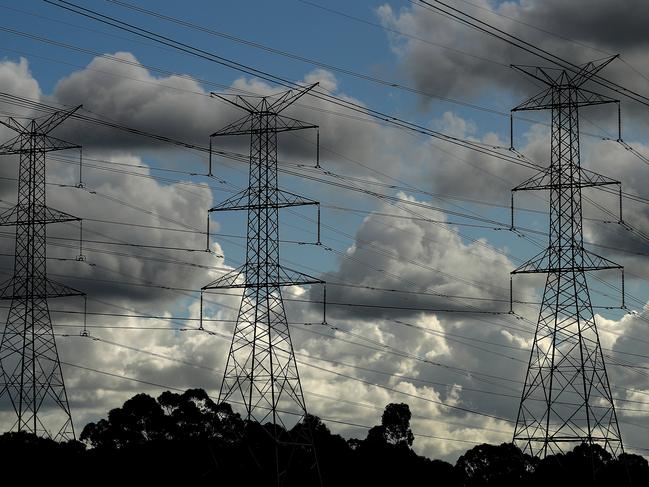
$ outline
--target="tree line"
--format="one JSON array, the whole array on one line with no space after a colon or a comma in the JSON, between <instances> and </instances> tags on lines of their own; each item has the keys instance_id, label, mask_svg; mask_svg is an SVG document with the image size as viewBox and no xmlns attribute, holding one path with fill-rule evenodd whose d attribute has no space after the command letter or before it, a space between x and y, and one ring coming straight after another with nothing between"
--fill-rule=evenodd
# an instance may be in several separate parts
<instances>
[{"instance_id":1,"label":"tree line","mask_svg":"<svg viewBox=\"0 0 649 487\"><path fill-rule=\"evenodd\" d=\"M193 482L208 485L273 485L268 472L275 472L275 445L260 424L246 421L226 403L216 404L203 389L190 389L183 393L163 392L157 399L145 394L137 394L125 402L122 407L111 410L106 418L86 425L77 440L60 443L25 433L5 433L0 436L0 462L6 480L15 474L26 480L63 480L69 484L93 481L127 484L138 482L184 485ZM309 415L286 434L292 438L300 434L299 428L308 428L315 442L319 469L315 465L311 449L289 447L290 468L285 478L286 486L317 486L319 476L325 486L362 486L367 485L476 487L481 486L523 486L530 487L554 485L625 486L649 486L649 464L643 456L625 453L614 458L600 446L579 445L572 451L540 459L527 455L511 443L477 445L461 455L455 464L418 455L412 448L415 438L410 428L411 413L408 404L391 403L385 407L380 425L371 428L364 439L346 439L332 432L319 418Z\"/></svg>"}]
</instances>

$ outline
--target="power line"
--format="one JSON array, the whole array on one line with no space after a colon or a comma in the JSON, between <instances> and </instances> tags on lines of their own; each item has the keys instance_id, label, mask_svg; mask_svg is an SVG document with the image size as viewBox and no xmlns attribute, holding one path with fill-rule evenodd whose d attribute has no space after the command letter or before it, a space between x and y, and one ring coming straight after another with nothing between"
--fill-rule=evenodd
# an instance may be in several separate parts
<instances>
[{"instance_id":1,"label":"power line","mask_svg":"<svg viewBox=\"0 0 649 487\"><path fill-rule=\"evenodd\" d=\"M433 403L446 408L470 414L512 423L513 421L509 419L478 411L472 409L417 395L388 386L366 380L303 361L300 361L300 364L331 374L368 385L393 392L426 402ZM115 346L126 348L160 358L166 358L187 365L205 368L189 362L160 354L143 350L137 348L98 338L98 340ZM216 335L228 340L229 336L217 334ZM211 368L207 369L216 372L222 372Z\"/></svg>"},{"instance_id":2,"label":"power line","mask_svg":"<svg viewBox=\"0 0 649 487\"><path fill-rule=\"evenodd\" d=\"M121 374L100 370L98 369L67 362L62 362L64 365L95 373L121 379L139 383L159 388L171 390L178 392L184 392L183 389L154 382L131 377ZM324 417L320 417L321 420L332 423L368 429L372 427L331 418ZM474 443L473 441L457 439L458 438L448 438L418 433L414 436L465 443ZM289 411L281 411L282 413L291 414ZM236 401L230 401L236 404Z\"/></svg>"},{"instance_id":3,"label":"power line","mask_svg":"<svg viewBox=\"0 0 649 487\"><path fill-rule=\"evenodd\" d=\"M344 332L342 331L345 331L338 327L332 327L333 330ZM365 337L360 337L357 335L352 333L351 335L357 337L367 340ZM475 377L475 375L481 375L475 371L470 373ZM379 345L381 349L382 349L386 348L384 344L378 344ZM429 360L422 360L426 363L431 363ZM388 346L388 351L393 351L390 346L389 348ZM306 331L315 332L312 330L304 329ZM403 355L403 352L399 352L399 355ZM188 331L188 329L184 329L181 331ZM447 366L446 364L445 368L449 368L448 364ZM376 344L373 340L369 341ZM408 356L412 357L412 355L410 354L406 356ZM440 365L438 364L432 363L434 365ZM451 371L454 367L450 367ZM337 337L329 337L332 338L339 338ZM215 332L210 332L211 334ZM344 333L348 333L350 332L346 332ZM351 342L349 343L353 343L355 342ZM382 350L385 351L387 350Z\"/></svg>"},{"instance_id":4,"label":"power line","mask_svg":"<svg viewBox=\"0 0 649 487\"><path fill-rule=\"evenodd\" d=\"M351 187L348 185L342 185L342 184L316 178L312 176L307 176L297 173L285 170L283 171L287 173L293 175L300 177L305 177L323 182L347 189L358 190L372 196L378 197L380 199L385 198L393 200L397 198L389 195L383 195L375 192L363 191L362 189ZM141 133L150 137L157 138L158 136L151 134ZM402 199L398 199L407 204L412 202ZM171 143L180 144L186 144L182 142L175 141ZM163 141L168 141L167 138L163 137ZM131 130L131 129L120 127L126 130ZM106 195L105 194L104 197L111 198Z\"/></svg>"},{"instance_id":5,"label":"power line","mask_svg":"<svg viewBox=\"0 0 649 487\"><path fill-rule=\"evenodd\" d=\"M64 0L53 1L49 0L43 0L48 3L97 21L173 48L202 59L207 60L290 89L300 89L304 87L283 78L212 53L207 51L136 26ZM401 128L444 140L494 157L506 159L510 162L521 165L529 166L529 164L521 162L518 158L494 150L492 145L456 138L431 129L367 107L343 98L332 95L326 91L312 90L311 96L320 99L349 110L360 113Z\"/></svg>"},{"instance_id":6,"label":"power line","mask_svg":"<svg viewBox=\"0 0 649 487\"><path fill-rule=\"evenodd\" d=\"M466 299L470 299L470 297L462 296L455 296L445 295L445 297L454 298Z\"/></svg>"},{"instance_id":7,"label":"power line","mask_svg":"<svg viewBox=\"0 0 649 487\"><path fill-rule=\"evenodd\" d=\"M397 218L427 221L432 223L436 223L446 225L454 225L472 227L486 228L494 230L509 230L504 223L499 226L470 224L461 222L439 221L424 217L386 214L379 212L371 212L349 208L340 207L333 205L323 205L323 207L342 211L346 211L384 216L392 218ZM523 227L517 227L517 230L521 230L527 233L535 233L545 235L545 233L531 229L527 229ZM469 218L476 218L472 216L455 212L454 214ZM590 242L587 244L608 248L613 248ZM518 211L537 211L529 209L514 208ZM616 250L624 252L632 252L625 249L615 248ZM364 184L371 184L371 181L364 180ZM436 209L445 213L447 211L441 208ZM426 192L424 193L436 197L436 195ZM634 195L624 195L627 197L634 197ZM481 204L490 204L485 202L477 202ZM229 236L235 238L244 238L236 236ZM473 200L460 199L467 201L473 202ZM138 167L147 167L145 166L135 166ZM187 173L193 175L196 173ZM538 213L544 213L539 211Z\"/></svg>"},{"instance_id":8,"label":"power line","mask_svg":"<svg viewBox=\"0 0 649 487\"><path fill-rule=\"evenodd\" d=\"M431 0L435 3L424 0L408 0L411 4L443 15L472 28L503 41L533 55L550 62L571 73L578 74L582 68L552 53L503 30L495 27L463 11L453 7L439 0ZM597 84L644 105L649 106L649 97L638 93L606 79L595 73L590 80Z\"/></svg>"},{"instance_id":9,"label":"power line","mask_svg":"<svg viewBox=\"0 0 649 487\"><path fill-rule=\"evenodd\" d=\"M254 48L285 57L325 69L367 81L390 88L394 88L423 96L498 115L509 118L509 114L501 111L436 94L399 83L392 80L387 80L349 69L330 64L297 54L273 48L258 42L253 42L237 36L216 30L158 12L125 2L116 0L105 0L109 2L140 13L214 36L227 39ZM500 64L508 68L507 64ZM527 121L538 123L532 120Z\"/></svg>"},{"instance_id":10,"label":"power line","mask_svg":"<svg viewBox=\"0 0 649 487\"><path fill-rule=\"evenodd\" d=\"M346 367L401 379L452 388L457 387L457 384L450 384L385 372L374 369L315 356L303 353L296 353L308 359L313 359L326 362L335 365ZM195 368L199 368L218 373L223 372L219 370L160 353L147 351L133 346L120 343L94 336L88 336L90 339L126 349L171 361ZM484 390L462 387L462 391L468 391L504 397L518 397L513 395ZM211 335L228 340L228 336L224 334L216 332L210 332ZM620 410L633 412L640 410L629 408L621 408ZM646 402L620 399L617 400L647 404ZM359 378L350 376L345 377L355 381L359 381ZM334 373L330 369L320 369ZM377 388L385 386L374 384ZM308 362L299 362L309 366ZM205 331L198 329L194 329L194 331ZM418 399L425 399L418 395Z\"/></svg>"}]
</instances>

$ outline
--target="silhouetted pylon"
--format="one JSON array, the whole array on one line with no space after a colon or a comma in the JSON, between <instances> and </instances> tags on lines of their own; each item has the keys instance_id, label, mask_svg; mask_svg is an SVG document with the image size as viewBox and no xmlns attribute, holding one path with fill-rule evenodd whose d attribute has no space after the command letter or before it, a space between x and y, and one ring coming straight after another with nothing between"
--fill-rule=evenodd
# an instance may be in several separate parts
<instances>
[{"instance_id":1,"label":"silhouetted pylon","mask_svg":"<svg viewBox=\"0 0 649 487\"><path fill-rule=\"evenodd\" d=\"M562 452L582 443L600 445L616 456L623 451L623 446L586 278L586 272L622 268L618 265L583 248L582 189L621 184L616 181L581 167L579 141L579 107L619 102L586 89L582 86L610 62L613 58L597 63L588 63L575 73L560 69L520 66L513 66L548 87L512 110L550 110L552 115L550 165L511 191L548 190L550 197L549 245L545 250L515 270L511 274L532 273L547 273L547 278L514 433L514 442L526 452L540 456Z\"/></svg>"},{"instance_id":2,"label":"silhouetted pylon","mask_svg":"<svg viewBox=\"0 0 649 487\"><path fill-rule=\"evenodd\" d=\"M19 134L0 146L0 155L16 154L20 157L17 204L0 215L0 226L16 226L14 276L0 286L0 299L12 300L0 346L0 399L8 397L17 419L9 430L24 431L59 440L73 439L75 434L48 305L48 299L67 296L83 296L82 292L48 278L46 270L46 226L51 223L78 221L81 219L46 206L46 152L81 148L77 145L69 143L48 134L76 111L79 107L70 110L58 111L46 116L23 123L12 117L0 122Z\"/></svg>"},{"instance_id":3,"label":"silhouetted pylon","mask_svg":"<svg viewBox=\"0 0 649 487\"><path fill-rule=\"evenodd\" d=\"M244 117L211 135L215 137L246 135L250 137L249 187L209 210L213 212L236 210L247 210L247 240L245 264L202 287L201 304L204 292L213 289L243 289L242 299L219 395L219 402L231 401L244 405L246 418L263 426L275 445L277 485L282 485L290 473L290 462L296 448L311 449L314 469L319 473L312 436L309 427L297 428L297 433L289 426L306 418L307 410L282 297L281 287L324 283L320 280L284 266L279 261L279 209L307 205L317 205L319 214L319 203L278 188L278 133L317 128L317 125L308 124L281 114L287 108L316 85L304 89L287 92L278 97L237 97L233 100L217 95L213 95L247 112Z\"/></svg>"}]
</instances>

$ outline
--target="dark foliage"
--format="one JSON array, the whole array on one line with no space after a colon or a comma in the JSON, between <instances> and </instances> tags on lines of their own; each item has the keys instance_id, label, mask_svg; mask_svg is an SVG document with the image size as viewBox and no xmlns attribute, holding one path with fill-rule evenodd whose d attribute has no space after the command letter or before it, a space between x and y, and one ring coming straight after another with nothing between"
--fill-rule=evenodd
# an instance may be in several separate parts
<instances>
[{"instance_id":1,"label":"dark foliage","mask_svg":"<svg viewBox=\"0 0 649 487\"><path fill-rule=\"evenodd\" d=\"M458 478L463 479L463 485L468 487L488 485L500 486L505 485L523 485L535 470L537 462L535 458L525 454L512 443L504 443L498 446L487 444L478 445L468 451L459 458L455 466Z\"/></svg>"},{"instance_id":2,"label":"dark foliage","mask_svg":"<svg viewBox=\"0 0 649 487\"><path fill-rule=\"evenodd\" d=\"M24 433L6 433L0 436L0 451L7 483L16 475L34 482L39 480L64 481L69 485L96 483L163 485L273 485L275 466L275 447L262 425L245 422L228 404L215 404L202 389L191 389L182 394L165 392L156 399L140 393L109 412L107 418L87 425L80 434L80 441L59 443ZM327 486L402 486L418 485L452 487L580 485L599 486L643 486L649 484L649 463L638 455L622 454L616 460L600 447L582 445L565 454L549 456L541 460L526 455L511 443L475 446L459 458L455 466L441 460L431 460L416 454L412 449L414 436L410 428L411 412L407 404L388 404L383 414L381 424L370 429L365 439L345 439L331 432L319 418L310 415L288 432L274 425L280 435L295 438L308 433L314 437L323 483ZM291 462L290 475L286 479L286 486L318 485L312 454L306 450L284 447L278 451L279 457Z\"/></svg>"}]
</instances>

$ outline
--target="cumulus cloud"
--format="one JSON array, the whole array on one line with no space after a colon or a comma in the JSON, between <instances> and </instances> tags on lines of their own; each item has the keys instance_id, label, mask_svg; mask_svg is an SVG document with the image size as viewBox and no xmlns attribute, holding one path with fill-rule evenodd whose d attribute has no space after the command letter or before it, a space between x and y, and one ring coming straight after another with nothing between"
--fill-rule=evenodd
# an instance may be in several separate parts
<instances>
[{"instance_id":1,"label":"cumulus cloud","mask_svg":"<svg viewBox=\"0 0 649 487\"><path fill-rule=\"evenodd\" d=\"M465 243L457 227L443 223L436 224L410 217L407 211L386 204L374 214L366 217L356 233L356 242L346 252L347 259L343 259L338 270L325 274L325 280L334 283L330 296L332 301L347 300L360 303L394 305L404 304L412 308L445 308L468 309L468 305L449 300L449 295L461 295L485 300L471 304L479 309L494 308L489 299L505 299L508 295L509 271L515 267L503 250L492 247L483 239ZM337 282L387 289L406 289L417 294L381 293L358 288L335 287ZM432 220L446 222L445 214L430 210L426 215ZM355 314L354 310L333 309L346 315ZM361 314L379 314L383 311L360 311ZM411 197L401 194L402 200L417 201ZM387 213L397 216L392 218L381 217L381 213ZM401 313L405 316L417 313L405 310Z\"/></svg>"},{"instance_id":2,"label":"cumulus cloud","mask_svg":"<svg viewBox=\"0 0 649 487\"><path fill-rule=\"evenodd\" d=\"M41 95L41 91L38 83L32 76L27 59L22 58L17 62L6 60L0 61L0 86L2 86L4 92L23 97L34 99L39 99ZM3 104L1 109L6 110L12 114L16 113L16 106ZM21 115L26 114L23 111Z\"/></svg>"},{"instance_id":3,"label":"cumulus cloud","mask_svg":"<svg viewBox=\"0 0 649 487\"><path fill-rule=\"evenodd\" d=\"M58 102L68 105L82 104L96 116L133 128L206 147L209 135L244 115L243 111L210 96L210 92L194 79L182 75L158 76L142 65L133 54L124 51L93 59L85 69L75 72L60 80L53 91L52 98ZM372 123L369 117L346 112L332 102L306 95L284 113L289 116L320 126L321 155L324 163L332 167L344 167L352 172L358 171L348 160L373 161L375 167L390 172L395 172L393 161L401 143L394 150L384 151L390 145L386 142L399 142L401 135ZM77 123L62 128L62 134L71 129L78 140L86 147L107 151L153 148L164 149L160 144L143 137L137 137L110 129L85 125L81 132ZM280 146L280 159L295 159L307 165L315 165L315 134L304 131L297 134L284 134ZM340 91L336 77L326 70L316 69L304 75L304 85L319 82L321 88L345 100L363 106L363 102ZM229 92L234 93L271 96L278 94L278 88L258 79L239 78L233 82ZM223 137L215 141L216 147L248 153L248 140L244 137ZM342 117L333 113L343 111Z\"/></svg>"},{"instance_id":4,"label":"cumulus cloud","mask_svg":"<svg viewBox=\"0 0 649 487\"><path fill-rule=\"evenodd\" d=\"M94 58L85 69L74 72L59 81L53 91L52 98L61 103L73 106L80 104L100 118L152 133L206 146L207 136L235 115L235 109L223 106L210 99L209 94L199 83L190 77L178 75L156 76L140 64L133 54L126 52L117 52L112 54ZM80 142L85 146L99 147L108 150L115 148L122 150L130 146L140 147L150 145L151 141L142 137L133 137L119 132L84 125L84 130L80 131L78 126L73 128L76 136L83 136Z\"/></svg>"}]
</instances>

